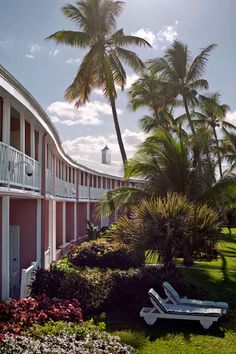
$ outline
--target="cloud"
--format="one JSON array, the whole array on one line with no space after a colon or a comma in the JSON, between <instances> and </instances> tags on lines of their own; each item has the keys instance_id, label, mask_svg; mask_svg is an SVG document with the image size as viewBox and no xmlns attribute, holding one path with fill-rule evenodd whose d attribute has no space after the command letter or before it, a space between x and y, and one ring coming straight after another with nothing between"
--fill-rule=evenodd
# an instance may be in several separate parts
<instances>
[{"instance_id":1,"label":"cloud","mask_svg":"<svg viewBox=\"0 0 236 354\"><path fill-rule=\"evenodd\" d=\"M133 83L139 79L139 76L136 74L130 74L132 75L127 75L126 83L125 88L126 89L130 89Z\"/></svg>"},{"instance_id":2,"label":"cloud","mask_svg":"<svg viewBox=\"0 0 236 354\"><path fill-rule=\"evenodd\" d=\"M165 49L166 48L164 44L172 43L177 37L178 35L177 29L179 22L176 20L173 25L166 25L162 27L163 28L156 33L155 33L151 30L142 28L132 34L135 35L145 39L146 40L151 44L154 49L157 49L158 45L158 44L162 43L161 49Z\"/></svg>"},{"instance_id":3,"label":"cloud","mask_svg":"<svg viewBox=\"0 0 236 354\"><path fill-rule=\"evenodd\" d=\"M76 59L71 58L67 60L66 63L69 64L73 65L76 64L80 63L81 59L82 58L78 58Z\"/></svg>"},{"instance_id":4,"label":"cloud","mask_svg":"<svg viewBox=\"0 0 236 354\"><path fill-rule=\"evenodd\" d=\"M232 112L227 113L225 120L230 123L236 126L236 111Z\"/></svg>"},{"instance_id":5,"label":"cloud","mask_svg":"<svg viewBox=\"0 0 236 354\"><path fill-rule=\"evenodd\" d=\"M149 29L144 29L142 28L140 29L134 33L132 33L132 35L137 36L144 39L150 43L152 47L153 46L155 45L156 37L154 33L154 32Z\"/></svg>"},{"instance_id":6,"label":"cloud","mask_svg":"<svg viewBox=\"0 0 236 354\"><path fill-rule=\"evenodd\" d=\"M112 153L112 162L121 162L121 158L116 136L117 135L113 134L108 137L101 135L95 136L90 135L76 138L71 140L69 139L63 142L62 145L66 152L75 160L84 159L86 160L100 162L101 160L101 150L107 143ZM122 136L127 154L130 158L134 154L137 149L138 144L140 144L145 138L145 134L142 132L134 132L127 129L123 132Z\"/></svg>"},{"instance_id":7,"label":"cloud","mask_svg":"<svg viewBox=\"0 0 236 354\"><path fill-rule=\"evenodd\" d=\"M49 54L49 56L57 57L56 56L58 55L59 51L59 49L54 49L56 50L50 50L48 54Z\"/></svg>"},{"instance_id":8,"label":"cloud","mask_svg":"<svg viewBox=\"0 0 236 354\"><path fill-rule=\"evenodd\" d=\"M78 108L74 107L74 104L72 103L58 101L52 103L47 109L48 112L53 123L63 124L68 126L81 125L101 125L103 122L101 118L104 115L112 115L112 113L110 105L99 101L88 102L82 106ZM123 110L117 109L117 113L121 114Z\"/></svg>"},{"instance_id":9,"label":"cloud","mask_svg":"<svg viewBox=\"0 0 236 354\"><path fill-rule=\"evenodd\" d=\"M25 57L31 59L35 58L34 57L34 56L30 54L26 54Z\"/></svg>"},{"instance_id":10,"label":"cloud","mask_svg":"<svg viewBox=\"0 0 236 354\"><path fill-rule=\"evenodd\" d=\"M3 47L12 47L14 43L14 40L12 35L9 35L7 38L3 39L0 40L0 46Z\"/></svg>"},{"instance_id":11,"label":"cloud","mask_svg":"<svg viewBox=\"0 0 236 354\"><path fill-rule=\"evenodd\" d=\"M40 51L41 49L41 47L37 44L33 44L29 46L30 50L29 48L30 53L35 53Z\"/></svg>"},{"instance_id":12,"label":"cloud","mask_svg":"<svg viewBox=\"0 0 236 354\"><path fill-rule=\"evenodd\" d=\"M26 54L25 57L31 59L33 59L35 57L35 53L39 52L41 49L41 47L37 44L33 44L28 46L29 48L29 53Z\"/></svg>"},{"instance_id":13,"label":"cloud","mask_svg":"<svg viewBox=\"0 0 236 354\"><path fill-rule=\"evenodd\" d=\"M176 22L178 23L178 21L176 21L175 24L174 26L164 26L163 30L160 30L157 34L157 40L161 42L166 41L170 43L174 41L177 37L178 35L176 27L177 26Z\"/></svg>"}]
</instances>

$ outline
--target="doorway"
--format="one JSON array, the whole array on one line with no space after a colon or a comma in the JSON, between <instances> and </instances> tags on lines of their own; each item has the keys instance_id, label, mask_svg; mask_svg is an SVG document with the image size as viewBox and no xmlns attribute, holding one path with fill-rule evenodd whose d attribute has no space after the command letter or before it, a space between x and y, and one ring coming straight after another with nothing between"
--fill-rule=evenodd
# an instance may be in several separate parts
<instances>
[{"instance_id":1,"label":"doorway","mask_svg":"<svg viewBox=\"0 0 236 354\"><path fill-rule=\"evenodd\" d=\"M9 270L10 282L9 286L10 296L12 298L19 298L20 294L20 264L19 260L20 254L20 226L18 225L10 225L9 234Z\"/></svg>"}]
</instances>

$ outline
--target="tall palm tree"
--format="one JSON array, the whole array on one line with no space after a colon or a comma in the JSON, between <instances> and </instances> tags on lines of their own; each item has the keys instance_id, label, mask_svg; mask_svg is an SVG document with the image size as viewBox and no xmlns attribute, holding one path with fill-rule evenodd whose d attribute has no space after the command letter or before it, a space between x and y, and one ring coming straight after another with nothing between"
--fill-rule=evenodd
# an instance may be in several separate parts
<instances>
[{"instance_id":1,"label":"tall palm tree","mask_svg":"<svg viewBox=\"0 0 236 354\"><path fill-rule=\"evenodd\" d=\"M193 122L191 118L189 107L197 105L197 90L208 89L208 81L202 78L208 59L209 54L216 46L214 43L205 48L197 55L193 61L191 61L188 46L179 41L174 41L171 47L166 52L164 56L149 61L150 68L155 72L159 72L163 82L177 95L181 96L187 119L193 136L195 137L196 134Z\"/></svg>"},{"instance_id":2,"label":"tall palm tree","mask_svg":"<svg viewBox=\"0 0 236 354\"><path fill-rule=\"evenodd\" d=\"M63 7L62 11L65 16L73 21L79 27L80 31L71 31L65 30L57 31L46 39L51 39L59 43L81 48L89 48L72 83L67 89L65 93L65 98L70 102L76 100L76 107L88 101L91 91L96 88L101 88L105 96L110 102L118 141L123 162L127 160L119 125L115 101L117 96L116 89L118 85L123 91L126 81L126 75L121 59L137 73L144 67L143 63L134 52L127 49L126 46L151 46L148 42L141 38L134 36L124 34L122 29L116 30L116 18L121 13L123 6L123 1L103 0L82 0L76 2L76 6L69 4Z\"/></svg>"},{"instance_id":3,"label":"tall palm tree","mask_svg":"<svg viewBox=\"0 0 236 354\"><path fill-rule=\"evenodd\" d=\"M220 175L221 178L223 175L221 158L219 142L216 129L217 127L224 126L224 119L226 116L227 112L229 112L230 108L227 104L220 104L220 93L213 93L205 96L201 95L199 97L199 102L200 112L195 112L194 114L198 119L202 123L207 127L211 127L213 134L216 146L216 150ZM228 125L226 121L225 123L226 127Z\"/></svg>"},{"instance_id":4,"label":"tall palm tree","mask_svg":"<svg viewBox=\"0 0 236 354\"><path fill-rule=\"evenodd\" d=\"M176 105L175 95L173 93L167 86L163 84L156 73L154 73L150 70L145 70L137 81L133 83L128 93L130 101L129 105L132 110L135 111L139 108L143 107L147 107L151 112L151 116L144 116L140 121L141 128L146 132L148 132L153 129L159 127L169 128L174 124L174 120L171 113L173 106Z\"/></svg>"}]
</instances>

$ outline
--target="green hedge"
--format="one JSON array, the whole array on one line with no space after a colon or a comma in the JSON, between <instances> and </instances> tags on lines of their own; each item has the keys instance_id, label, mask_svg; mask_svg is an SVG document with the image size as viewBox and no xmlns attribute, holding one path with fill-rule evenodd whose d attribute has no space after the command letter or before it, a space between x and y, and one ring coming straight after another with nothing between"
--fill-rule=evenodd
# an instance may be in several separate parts
<instances>
[{"instance_id":1,"label":"green hedge","mask_svg":"<svg viewBox=\"0 0 236 354\"><path fill-rule=\"evenodd\" d=\"M144 264L144 258L138 263L133 260L130 253L127 245L112 241L108 241L104 238L92 241L85 242L78 246L75 246L68 254L68 260L73 266L78 267L82 267L86 266L90 267L109 268L116 269L114 268L124 269L128 269L134 266L136 267Z\"/></svg>"},{"instance_id":2,"label":"green hedge","mask_svg":"<svg viewBox=\"0 0 236 354\"><path fill-rule=\"evenodd\" d=\"M67 268L62 271L53 265L50 270L43 270L41 269L36 272L36 278L32 285L32 296L44 293L50 296L55 296L68 299L79 298L84 316L97 312L104 311L115 306L119 308L131 307L135 311L139 311L140 308L146 304L150 306L148 291L152 286L163 296L162 282L166 280L170 281L182 295L196 295L196 291L192 292L191 288L185 284L180 274L177 273L171 277L166 275L162 270L152 266L148 266L140 268L125 270L118 270L91 268L86 267L81 269ZM60 281L55 288L53 280L60 278Z\"/></svg>"}]
</instances>

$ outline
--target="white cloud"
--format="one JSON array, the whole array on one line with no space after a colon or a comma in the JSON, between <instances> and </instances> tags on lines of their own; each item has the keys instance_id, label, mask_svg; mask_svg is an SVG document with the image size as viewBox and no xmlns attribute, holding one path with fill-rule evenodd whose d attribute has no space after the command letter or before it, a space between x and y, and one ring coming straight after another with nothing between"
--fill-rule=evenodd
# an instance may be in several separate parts
<instances>
[{"instance_id":1,"label":"white cloud","mask_svg":"<svg viewBox=\"0 0 236 354\"><path fill-rule=\"evenodd\" d=\"M59 49L54 49L56 50L50 50L48 54L49 54L49 56L57 57L56 56L58 55L59 51Z\"/></svg>"},{"instance_id":2,"label":"white cloud","mask_svg":"<svg viewBox=\"0 0 236 354\"><path fill-rule=\"evenodd\" d=\"M174 41L177 37L178 35L176 27L177 26L176 22L174 26L164 26L163 30L160 30L157 34L157 40L163 42L161 41L166 41L170 43Z\"/></svg>"},{"instance_id":3,"label":"white cloud","mask_svg":"<svg viewBox=\"0 0 236 354\"><path fill-rule=\"evenodd\" d=\"M69 139L63 142L63 147L68 154L75 160L82 159L99 162L101 161L101 149L107 144L111 150L113 162L117 161L121 162L121 158L116 136L117 135L113 134L107 137L101 135L97 136L93 136L89 135L70 140ZM122 134L123 140L128 157L132 157L137 149L138 144L140 144L145 138L145 134L142 132L134 132L127 129Z\"/></svg>"},{"instance_id":4,"label":"white cloud","mask_svg":"<svg viewBox=\"0 0 236 354\"><path fill-rule=\"evenodd\" d=\"M226 118L225 120L230 123L235 125L236 127L236 111L232 112L227 113Z\"/></svg>"},{"instance_id":5,"label":"white cloud","mask_svg":"<svg viewBox=\"0 0 236 354\"><path fill-rule=\"evenodd\" d=\"M142 38L149 42L151 45L151 46L155 47L156 36L155 36L154 32L149 29L144 29L142 28L140 29L134 33L131 33L135 36L141 37Z\"/></svg>"},{"instance_id":6,"label":"white cloud","mask_svg":"<svg viewBox=\"0 0 236 354\"><path fill-rule=\"evenodd\" d=\"M13 46L14 42L13 36L11 35L10 34L7 38L3 39L0 40L0 46L5 47Z\"/></svg>"},{"instance_id":7,"label":"white cloud","mask_svg":"<svg viewBox=\"0 0 236 354\"><path fill-rule=\"evenodd\" d=\"M133 74L131 75L127 75L127 78L125 87L126 89L130 89L133 83L139 79L139 76L137 74Z\"/></svg>"},{"instance_id":8,"label":"white cloud","mask_svg":"<svg viewBox=\"0 0 236 354\"><path fill-rule=\"evenodd\" d=\"M26 58L33 59L35 57L31 54L26 54L25 56Z\"/></svg>"},{"instance_id":9,"label":"white cloud","mask_svg":"<svg viewBox=\"0 0 236 354\"><path fill-rule=\"evenodd\" d=\"M40 51L41 49L41 47L37 44L33 44L29 46L30 50L29 48L30 53L35 53Z\"/></svg>"},{"instance_id":10,"label":"white cloud","mask_svg":"<svg viewBox=\"0 0 236 354\"><path fill-rule=\"evenodd\" d=\"M166 46L162 44L166 43L168 44L172 42L177 38L178 34L177 29L179 22L176 20L173 25L167 25L163 26L161 30L160 30L155 34L152 30L148 29L144 29L142 28L132 34L135 35L145 39L146 40L151 44L154 49L156 49L158 45L158 43L162 43L161 49L165 48Z\"/></svg>"},{"instance_id":11,"label":"white cloud","mask_svg":"<svg viewBox=\"0 0 236 354\"><path fill-rule=\"evenodd\" d=\"M68 126L79 125L101 125L103 122L101 118L104 115L112 115L111 107L107 104L99 101L88 102L82 106L78 108L74 107L74 104L72 103L57 101L59 102L53 102L47 109L52 121L55 123L63 124ZM117 109L117 113L121 114L123 110Z\"/></svg>"},{"instance_id":12,"label":"white cloud","mask_svg":"<svg viewBox=\"0 0 236 354\"><path fill-rule=\"evenodd\" d=\"M78 58L76 59L71 58L67 60L66 63L69 64L73 65L76 64L80 63L81 59L82 58Z\"/></svg>"}]
</instances>

